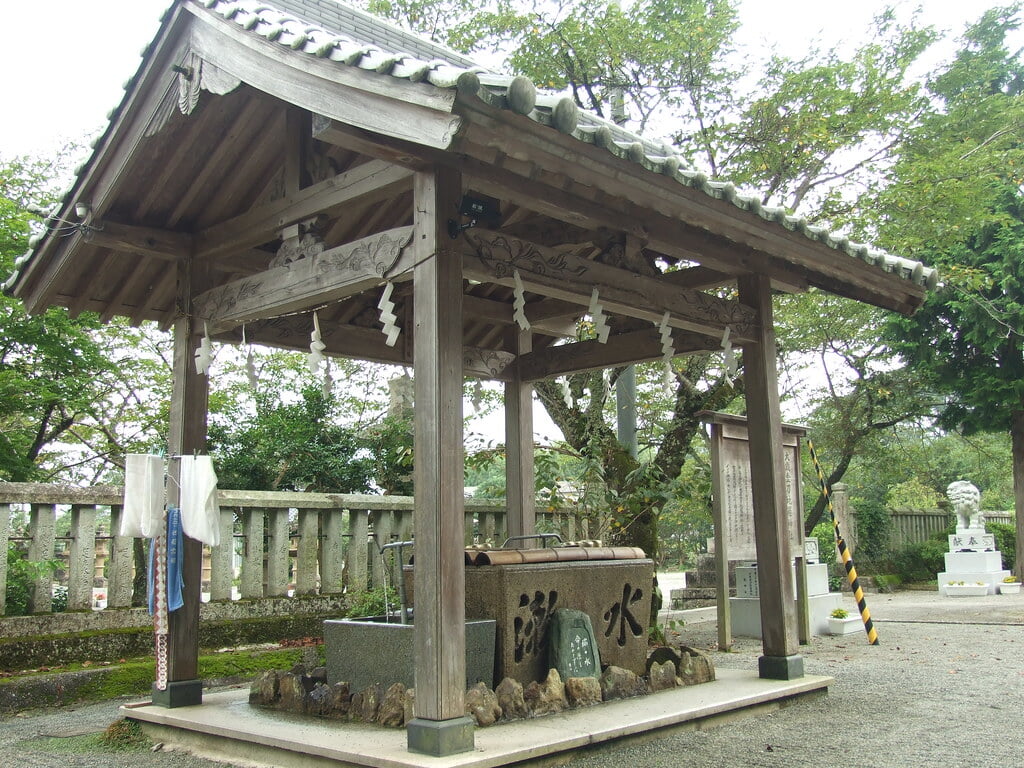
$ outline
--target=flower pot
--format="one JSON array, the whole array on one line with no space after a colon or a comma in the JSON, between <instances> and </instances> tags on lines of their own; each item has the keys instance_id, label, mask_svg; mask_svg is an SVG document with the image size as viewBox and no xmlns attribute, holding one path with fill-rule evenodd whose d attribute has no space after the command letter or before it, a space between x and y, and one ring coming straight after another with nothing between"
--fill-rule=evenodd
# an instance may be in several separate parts
<instances>
[{"instance_id":1,"label":"flower pot","mask_svg":"<svg viewBox=\"0 0 1024 768\"><path fill-rule=\"evenodd\" d=\"M1004 582L999 585L999 590L1001 594L1019 594L1021 589L1021 582Z\"/></svg>"},{"instance_id":2,"label":"flower pot","mask_svg":"<svg viewBox=\"0 0 1024 768\"><path fill-rule=\"evenodd\" d=\"M946 596L954 597L983 596L988 594L989 588L987 584L948 584L944 586Z\"/></svg>"},{"instance_id":3,"label":"flower pot","mask_svg":"<svg viewBox=\"0 0 1024 768\"><path fill-rule=\"evenodd\" d=\"M846 618L841 618L827 617L828 625L830 634L835 635L844 635L861 631L863 624L860 616L851 616Z\"/></svg>"}]
</instances>

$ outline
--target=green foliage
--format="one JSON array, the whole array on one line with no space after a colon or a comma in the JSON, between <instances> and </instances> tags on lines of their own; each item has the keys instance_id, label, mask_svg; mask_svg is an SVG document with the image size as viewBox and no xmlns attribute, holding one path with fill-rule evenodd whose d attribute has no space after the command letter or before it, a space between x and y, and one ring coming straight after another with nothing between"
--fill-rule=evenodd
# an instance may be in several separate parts
<instances>
[{"instance_id":1,"label":"green foliage","mask_svg":"<svg viewBox=\"0 0 1024 768\"><path fill-rule=\"evenodd\" d=\"M111 723L102 733L102 741L111 750L120 752L127 751L139 751L150 748L151 743L144 733L140 722L121 718Z\"/></svg>"},{"instance_id":2,"label":"green foliage","mask_svg":"<svg viewBox=\"0 0 1024 768\"><path fill-rule=\"evenodd\" d=\"M876 587L880 593L891 593L903 586L904 580L901 575L895 574L876 574L874 577Z\"/></svg>"},{"instance_id":3,"label":"green foliage","mask_svg":"<svg viewBox=\"0 0 1024 768\"><path fill-rule=\"evenodd\" d=\"M367 431L366 442L371 454L372 477L375 482L386 494L412 496L413 492L413 425L411 417L390 414Z\"/></svg>"},{"instance_id":4,"label":"green foliage","mask_svg":"<svg viewBox=\"0 0 1024 768\"><path fill-rule=\"evenodd\" d=\"M1002 553L1003 563L1004 567L1010 570L1016 569L1016 533L1014 525L1010 524L993 522L986 522L985 528L987 532L995 535L997 550Z\"/></svg>"},{"instance_id":5,"label":"green foliage","mask_svg":"<svg viewBox=\"0 0 1024 768\"><path fill-rule=\"evenodd\" d=\"M387 612L389 607L393 609L398 607L398 600L397 591L393 589L387 590L381 587L370 590L358 591L350 595L346 601L346 616L354 618L384 616Z\"/></svg>"},{"instance_id":6,"label":"green foliage","mask_svg":"<svg viewBox=\"0 0 1024 768\"><path fill-rule=\"evenodd\" d=\"M937 574L945 569L945 562L944 557L948 550L948 542L944 539L933 538L922 542L908 545L892 553L891 558L892 567L896 575L905 582L923 582L934 580Z\"/></svg>"},{"instance_id":7,"label":"green foliage","mask_svg":"<svg viewBox=\"0 0 1024 768\"><path fill-rule=\"evenodd\" d=\"M260 392L256 398L256 417L246 421L212 421L209 430L209 447L217 463L218 478L222 487L253 490L303 490L323 492L364 492L370 489L373 462L362 452L363 446L355 431L336 423L337 405L334 399L324 394L320 386L305 386L297 403L281 403L279 392Z\"/></svg>"},{"instance_id":8,"label":"green foliage","mask_svg":"<svg viewBox=\"0 0 1024 768\"><path fill-rule=\"evenodd\" d=\"M853 505L857 511L857 539L858 554L863 558L872 560L884 558L888 554L889 542L891 534L891 517L887 508L881 503L864 500L853 500Z\"/></svg>"},{"instance_id":9,"label":"green foliage","mask_svg":"<svg viewBox=\"0 0 1024 768\"><path fill-rule=\"evenodd\" d=\"M835 540L834 528L831 522L822 522L815 526L811 531L810 536L818 539L819 545L819 556L820 562L828 564L830 573L837 562L838 557Z\"/></svg>"},{"instance_id":10,"label":"green foliage","mask_svg":"<svg viewBox=\"0 0 1024 768\"><path fill-rule=\"evenodd\" d=\"M1024 209L1019 190L1024 177L1024 138L1019 130L1024 121L1024 66L1007 46L1007 36L1018 28L1018 6L989 9L968 31L956 59L929 85L942 108L927 116L903 148L892 173L895 182L874 198L869 207L878 215L880 240L889 249L939 265L945 276L946 289L930 294L921 310L910 318L893 318L887 333L898 352L926 377L928 384L946 397L938 418L943 427L966 432L1008 431L1015 412L1024 409L1024 359L1021 340L1024 327Z\"/></svg>"},{"instance_id":11,"label":"green foliage","mask_svg":"<svg viewBox=\"0 0 1024 768\"><path fill-rule=\"evenodd\" d=\"M847 610L840 608L836 608L829 614L831 618L841 619L845 619L849 617L849 613Z\"/></svg>"},{"instance_id":12,"label":"green foliage","mask_svg":"<svg viewBox=\"0 0 1024 768\"><path fill-rule=\"evenodd\" d=\"M21 616L29 614L29 597L32 584L38 579L50 577L59 566L59 562L54 560L44 561L29 561L23 550L19 549L14 542L8 542L6 555L7 561L7 580L5 596L5 616ZM55 589L52 607L53 612L65 610L67 603L67 588Z\"/></svg>"},{"instance_id":13,"label":"green foliage","mask_svg":"<svg viewBox=\"0 0 1024 768\"><path fill-rule=\"evenodd\" d=\"M886 506L890 509L908 508L919 510L936 509L941 498L940 494L933 489L925 485L915 477L889 488L885 498Z\"/></svg>"}]
</instances>

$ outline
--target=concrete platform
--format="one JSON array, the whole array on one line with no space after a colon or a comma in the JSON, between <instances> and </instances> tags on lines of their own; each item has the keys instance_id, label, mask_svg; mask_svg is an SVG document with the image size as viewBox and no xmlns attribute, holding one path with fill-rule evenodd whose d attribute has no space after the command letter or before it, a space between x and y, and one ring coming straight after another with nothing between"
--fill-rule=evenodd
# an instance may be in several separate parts
<instances>
[{"instance_id":1,"label":"concrete platform","mask_svg":"<svg viewBox=\"0 0 1024 768\"><path fill-rule=\"evenodd\" d=\"M475 730L475 751L444 758L408 753L405 730L304 717L249 707L247 688L207 694L202 705L172 709L156 707L147 702L121 707L123 716L141 722L148 733L168 747L182 749L213 759L282 768L365 766L376 768L416 768L420 766L482 768L555 759L562 753L620 739L660 737L666 730L703 728L734 717L774 710L793 699L825 692L834 679L812 675L793 681L761 680L754 671L717 670L717 681L535 719L501 724Z\"/></svg>"}]
</instances>

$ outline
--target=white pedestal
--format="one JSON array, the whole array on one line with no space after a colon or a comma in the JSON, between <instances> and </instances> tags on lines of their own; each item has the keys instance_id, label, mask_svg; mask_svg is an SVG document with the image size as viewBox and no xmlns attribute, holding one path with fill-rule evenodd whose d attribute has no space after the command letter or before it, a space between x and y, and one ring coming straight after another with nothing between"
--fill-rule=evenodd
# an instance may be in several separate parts
<instances>
[{"instance_id":1,"label":"white pedestal","mask_svg":"<svg viewBox=\"0 0 1024 768\"><path fill-rule=\"evenodd\" d=\"M737 566L736 571L736 597L741 598L759 598L758 568L748 566ZM823 563L806 565L808 593L810 597L829 593L828 578L828 565ZM796 566L794 565L792 570L793 598L796 599Z\"/></svg>"},{"instance_id":2,"label":"white pedestal","mask_svg":"<svg viewBox=\"0 0 1024 768\"><path fill-rule=\"evenodd\" d=\"M994 535L985 533L981 528L958 528L956 534L949 536L950 552L945 554L945 570L937 575L938 590L942 596L950 596L946 589L950 582L962 582L967 585L985 584L987 594L996 594L1003 579L1010 574L1008 570L1003 569L1001 553L995 549Z\"/></svg>"},{"instance_id":3,"label":"white pedestal","mask_svg":"<svg viewBox=\"0 0 1024 768\"><path fill-rule=\"evenodd\" d=\"M729 600L733 635L760 638L762 635L760 609L760 602L758 598L746 598L736 597ZM811 635L824 635L829 634L828 618L833 610L842 606L842 595L838 593L827 593L808 596ZM794 610L796 610L796 602L794 598Z\"/></svg>"},{"instance_id":4,"label":"white pedestal","mask_svg":"<svg viewBox=\"0 0 1024 768\"><path fill-rule=\"evenodd\" d=\"M733 634L738 636L761 637L761 627L758 572L757 567L739 566L736 570L737 597L729 599ZM828 585L828 564L816 563L806 565L807 577L810 626L812 635L823 635L829 633L828 620L829 614L841 604L841 595L837 593L830 593ZM796 567L794 563L793 568L793 595L794 607L797 603L796 586Z\"/></svg>"}]
</instances>

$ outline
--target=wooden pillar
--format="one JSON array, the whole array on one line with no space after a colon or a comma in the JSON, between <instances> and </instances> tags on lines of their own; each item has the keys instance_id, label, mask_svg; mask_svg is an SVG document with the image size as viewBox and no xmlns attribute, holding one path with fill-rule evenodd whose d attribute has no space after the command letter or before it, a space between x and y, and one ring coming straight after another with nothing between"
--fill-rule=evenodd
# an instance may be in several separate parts
<instances>
[{"instance_id":1,"label":"wooden pillar","mask_svg":"<svg viewBox=\"0 0 1024 768\"><path fill-rule=\"evenodd\" d=\"M532 395L534 390L529 383L522 381L517 370L505 386L506 480L507 527L509 536L531 535L536 532ZM516 347L518 356L532 351L531 331L516 330Z\"/></svg>"},{"instance_id":2,"label":"wooden pillar","mask_svg":"<svg viewBox=\"0 0 1024 768\"><path fill-rule=\"evenodd\" d=\"M460 175L451 169L439 168L415 174L414 207L416 262L414 273L414 383L415 391L414 470L415 586L416 606L414 635L416 696L413 720L406 726L409 750L440 756L473 750L473 721L464 712L465 670L463 411L462 406L462 264L448 233L447 221L457 219L462 192Z\"/></svg>"},{"instance_id":3,"label":"wooden pillar","mask_svg":"<svg viewBox=\"0 0 1024 768\"><path fill-rule=\"evenodd\" d=\"M790 521L787 513L783 443L776 363L776 349L770 281L765 275L742 276L739 281L739 300L757 311L756 342L744 345L744 362L756 547L757 555L763 647L764 654L759 660L759 675L765 678L790 679L803 676L803 659L797 653L796 614L792 597L794 593L788 530Z\"/></svg>"},{"instance_id":4,"label":"wooden pillar","mask_svg":"<svg viewBox=\"0 0 1024 768\"><path fill-rule=\"evenodd\" d=\"M711 438L710 443L711 448L712 486L714 533L718 643L720 651L730 651L733 644L730 597L728 548L725 532L725 520L724 503L725 491L723 487L722 466L722 424L710 423Z\"/></svg>"},{"instance_id":5,"label":"wooden pillar","mask_svg":"<svg viewBox=\"0 0 1024 768\"><path fill-rule=\"evenodd\" d=\"M174 322L173 375L168 442L169 465L168 506L178 506L180 502L180 461L174 458L182 455L205 452L208 403L208 377L195 371L195 353L201 342L203 328L191 318L191 298L204 288L201 273L206 271L187 259L179 263L176 301L180 314ZM168 687L165 691L153 690L154 704L170 707L185 706L202 703L202 683L198 675L198 632L202 569L202 543L185 535L182 557L183 607L168 614Z\"/></svg>"}]
</instances>

